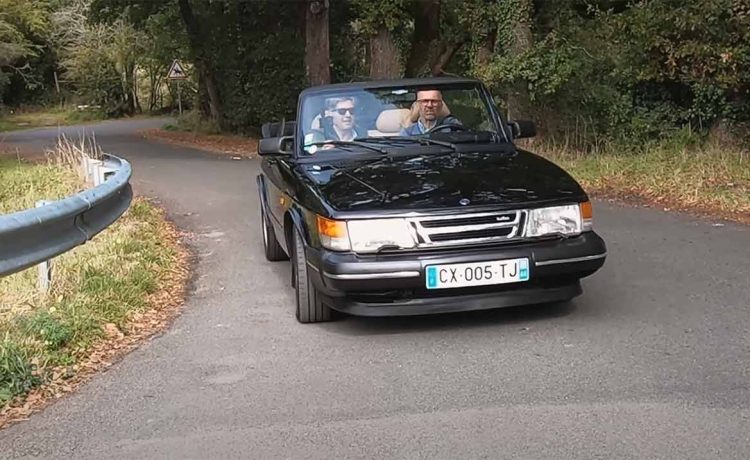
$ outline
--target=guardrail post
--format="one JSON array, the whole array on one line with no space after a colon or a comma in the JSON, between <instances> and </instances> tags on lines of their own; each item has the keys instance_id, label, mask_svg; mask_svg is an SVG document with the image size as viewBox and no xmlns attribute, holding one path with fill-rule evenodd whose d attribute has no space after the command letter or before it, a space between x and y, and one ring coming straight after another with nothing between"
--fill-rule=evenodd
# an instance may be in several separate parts
<instances>
[{"instance_id":1,"label":"guardrail post","mask_svg":"<svg viewBox=\"0 0 750 460\"><path fill-rule=\"evenodd\" d=\"M92 159L88 157L84 157L86 177L86 181L96 186L100 185L104 181L101 178L102 174L100 171L103 166L104 162L100 160Z\"/></svg>"},{"instance_id":2,"label":"guardrail post","mask_svg":"<svg viewBox=\"0 0 750 460\"><path fill-rule=\"evenodd\" d=\"M52 260L45 260L38 264L38 289L44 293L48 292L52 281ZM52 202L50 201L44 200L36 201L36 207L39 208Z\"/></svg>"}]
</instances>

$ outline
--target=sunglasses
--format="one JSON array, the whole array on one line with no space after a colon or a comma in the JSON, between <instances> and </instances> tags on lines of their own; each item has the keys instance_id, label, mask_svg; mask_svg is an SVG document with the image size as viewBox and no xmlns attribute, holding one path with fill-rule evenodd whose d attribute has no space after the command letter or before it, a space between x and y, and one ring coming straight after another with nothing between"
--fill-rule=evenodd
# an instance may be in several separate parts
<instances>
[{"instance_id":1,"label":"sunglasses","mask_svg":"<svg viewBox=\"0 0 750 460\"><path fill-rule=\"evenodd\" d=\"M353 113L354 109L352 108L342 108L338 109L333 110L342 116L348 113L351 115L353 115L354 111Z\"/></svg>"}]
</instances>

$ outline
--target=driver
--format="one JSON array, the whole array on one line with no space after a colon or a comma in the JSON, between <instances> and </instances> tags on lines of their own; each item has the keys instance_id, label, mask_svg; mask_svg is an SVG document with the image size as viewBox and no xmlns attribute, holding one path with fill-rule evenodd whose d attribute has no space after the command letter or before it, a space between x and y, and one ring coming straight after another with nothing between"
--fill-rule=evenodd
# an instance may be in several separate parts
<instances>
[{"instance_id":1,"label":"driver","mask_svg":"<svg viewBox=\"0 0 750 460\"><path fill-rule=\"evenodd\" d=\"M443 102L442 93L437 90L425 90L417 92L417 99L415 105L412 109L411 119L412 125L401 129L401 136L411 136L423 134L433 127L446 124L452 124L461 125L461 123L456 117L452 116Z\"/></svg>"}]
</instances>

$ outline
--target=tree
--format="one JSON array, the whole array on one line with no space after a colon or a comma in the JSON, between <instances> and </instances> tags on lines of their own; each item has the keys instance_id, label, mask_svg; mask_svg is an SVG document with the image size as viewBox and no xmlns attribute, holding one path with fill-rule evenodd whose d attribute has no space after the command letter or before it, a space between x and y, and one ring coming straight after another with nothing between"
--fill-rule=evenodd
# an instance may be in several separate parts
<instances>
[{"instance_id":1,"label":"tree","mask_svg":"<svg viewBox=\"0 0 750 460\"><path fill-rule=\"evenodd\" d=\"M317 85L330 83L329 33L329 18L328 11L329 9L328 0L307 0L305 27L306 33L305 63L307 79L311 85Z\"/></svg>"},{"instance_id":2,"label":"tree","mask_svg":"<svg viewBox=\"0 0 750 460\"><path fill-rule=\"evenodd\" d=\"M358 11L361 32L367 35L369 40L368 51L370 78L377 79L396 78L402 75L402 67L399 48L396 42L395 33L400 26L403 32L405 20L410 16L406 8L408 0L356 0L355 4Z\"/></svg>"},{"instance_id":3,"label":"tree","mask_svg":"<svg viewBox=\"0 0 750 460\"><path fill-rule=\"evenodd\" d=\"M46 51L45 47L44 38L49 32L49 9L46 3L36 0L0 0L0 103L4 103L7 95L6 91L15 80L20 81L20 89L34 89L42 86L43 77L39 71L40 66L35 66L34 58L38 58Z\"/></svg>"},{"instance_id":4,"label":"tree","mask_svg":"<svg viewBox=\"0 0 750 460\"><path fill-rule=\"evenodd\" d=\"M194 64L198 72L201 85L205 89L208 99L209 116L223 128L225 125L222 115L222 104L218 88L216 77L213 69L212 62L206 52L205 41L209 38L204 35L200 21L196 18L189 0L178 0L180 15L184 23Z\"/></svg>"},{"instance_id":5,"label":"tree","mask_svg":"<svg viewBox=\"0 0 750 460\"><path fill-rule=\"evenodd\" d=\"M21 64L25 58L33 55L34 51L31 44L18 30L14 25L8 22L0 15L0 94L4 93L5 88L10 84L11 77L15 74L25 76L29 66Z\"/></svg>"},{"instance_id":6,"label":"tree","mask_svg":"<svg viewBox=\"0 0 750 460\"><path fill-rule=\"evenodd\" d=\"M509 24L510 31L509 42L509 51L512 55L517 56L525 55L531 51L533 47L533 36L531 27L533 10L532 0L514 0L506 2L507 13L506 14ZM530 103L527 82L521 80L516 82L508 93L506 106L508 113L508 117L517 118L524 118L530 115Z\"/></svg>"},{"instance_id":7,"label":"tree","mask_svg":"<svg viewBox=\"0 0 750 460\"><path fill-rule=\"evenodd\" d=\"M436 41L440 40L440 0L413 1L410 9L414 19L414 31L409 54L406 62L405 71L405 77L415 77L424 72L426 67L430 66L431 57L435 59L433 49Z\"/></svg>"},{"instance_id":8,"label":"tree","mask_svg":"<svg viewBox=\"0 0 750 460\"><path fill-rule=\"evenodd\" d=\"M187 40L184 28L173 26L176 24L181 25L181 20L177 6L173 4L169 7L149 15L142 23L143 34L147 37L144 52L140 60L140 66L145 72L147 80L148 110L152 112L163 107L164 101L165 77L174 59L181 59L186 63L188 54ZM182 81L179 88L184 92L186 88L192 89L194 85L192 80ZM171 103L176 99L176 95L171 99Z\"/></svg>"},{"instance_id":9,"label":"tree","mask_svg":"<svg viewBox=\"0 0 750 460\"><path fill-rule=\"evenodd\" d=\"M143 34L135 29L131 23L122 17L109 24L93 24L88 21L89 5L88 0L77 0L69 3L66 7L55 11L52 18L53 30L51 37L60 58L60 64L75 93L88 104L100 105L108 114L117 116L125 114L129 115L141 110L137 93L137 71L139 60L144 53L146 40Z\"/></svg>"}]
</instances>

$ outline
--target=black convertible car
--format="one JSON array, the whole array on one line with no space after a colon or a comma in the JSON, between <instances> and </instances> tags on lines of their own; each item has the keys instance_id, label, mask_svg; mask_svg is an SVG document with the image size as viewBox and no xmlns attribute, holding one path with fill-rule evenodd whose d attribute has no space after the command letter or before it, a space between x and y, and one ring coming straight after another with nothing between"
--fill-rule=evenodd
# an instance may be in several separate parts
<instances>
[{"instance_id":1,"label":"black convertible car","mask_svg":"<svg viewBox=\"0 0 750 460\"><path fill-rule=\"evenodd\" d=\"M564 301L582 293L580 279L598 271L606 259L606 243L593 231L592 206L586 193L570 175L546 159L516 147L514 139L536 135L532 122L504 120L483 83L468 78L437 78L333 84L309 88L300 93L296 120L264 124L258 152L262 157L262 173L257 177L265 255L269 261L292 259L292 285L296 290L296 317L303 323L331 320L333 310L364 316L418 315Z\"/></svg>"}]
</instances>

